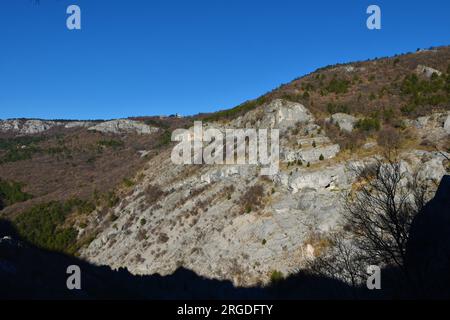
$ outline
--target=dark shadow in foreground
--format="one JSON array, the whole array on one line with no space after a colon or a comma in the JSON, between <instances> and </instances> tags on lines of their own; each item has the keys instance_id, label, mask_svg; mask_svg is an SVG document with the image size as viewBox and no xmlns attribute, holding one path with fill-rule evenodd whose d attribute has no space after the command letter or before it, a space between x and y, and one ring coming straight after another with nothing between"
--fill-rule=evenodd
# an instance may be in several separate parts
<instances>
[{"instance_id":1,"label":"dark shadow in foreground","mask_svg":"<svg viewBox=\"0 0 450 320\"><path fill-rule=\"evenodd\" d=\"M192 271L181 268L171 275L163 277L158 275L144 276L131 275L125 268L115 271L108 267L92 265L78 258L37 248L21 240L9 222L0 220L0 299L374 299L429 298L450 299L450 176L444 176L434 199L428 203L422 212L417 215L412 225L407 254L407 264L409 273L406 279L396 268L386 268L382 270L382 290L369 290L364 287L354 288L338 280L316 276L304 272L300 272L266 287L237 288L229 281L210 280L197 275ZM66 281L69 276L66 271L69 265L78 265L81 270L81 290L67 290Z\"/></svg>"}]
</instances>

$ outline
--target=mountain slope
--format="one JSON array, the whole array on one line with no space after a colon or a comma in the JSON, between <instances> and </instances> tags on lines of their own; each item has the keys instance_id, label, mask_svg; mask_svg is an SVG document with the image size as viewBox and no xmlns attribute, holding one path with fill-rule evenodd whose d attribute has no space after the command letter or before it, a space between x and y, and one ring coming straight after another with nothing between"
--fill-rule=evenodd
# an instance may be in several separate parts
<instances>
[{"instance_id":1,"label":"mountain slope","mask_svg":"<svg viewBox=\"0 0 450 320\"><path fill-rule=\"evenodd\" d=\"M133 118L139 128L145 123L159 130L149 130L143 135L136 132L121 132L121 122L69 126L56 122L46 122L36 135L36 123L23 120L17 124L4 121L1 155L0 178L24 184L24 191L34 197L5 207L0 214L17 222L21 216L33 217L35 205L51 201L62 202L67 211L53 226L54 230L37 244L45 248L59 230L69 230L77 236L61 249L77 254L93 263L126 268L137 274L170 274L182 266L209 278L232 280L234 284L246 286L267 282L281 272L285 275L295 272L329 245L327 237L330 231L341 227L342 197L354 190L358 181L352 168L367 164L390 148L396 148L406 174L411 176L418 171L422 181L434 189L448 169L450 118L450 47L443 47L395 57L328 67L296 80L252 101L243 104L234 109L184 119L170 118ZM208 126L224 130L228 128L280 128L280 171L270 178L260 177L258 165L174 165L171 160L170 133L177 128L189 128L194 120L203 120ZM101 132L87 130L95 125Z\"/></svg>"}]
</instances>

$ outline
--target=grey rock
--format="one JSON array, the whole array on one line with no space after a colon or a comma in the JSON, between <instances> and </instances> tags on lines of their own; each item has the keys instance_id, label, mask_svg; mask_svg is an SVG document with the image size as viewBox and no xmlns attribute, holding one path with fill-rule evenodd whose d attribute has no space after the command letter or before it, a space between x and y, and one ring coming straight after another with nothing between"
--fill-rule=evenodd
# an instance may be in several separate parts
<instances>
[{"instance_id":1,"label":"grey rock","mask_svg":"<svg viewBox=\"0 0 450 320\"><path fill-rule=\"evenodd\" d=\"M361 147L366 150L371 149L377 146L377 143L375 142L368 142L366 143Z\"/></svg>"},{"instance_id":2,"label":"grey rock","mask_svg":"<svg viewBox=\"0 0 450 320\"><path fill-rule=\"evenodd\" d=\"M440 71L433 68L422 65L418 65L416 69L416 73L420 75L420 74L424 75L429 78L435 73L439 76L443 75L442 74Z\"/></svg>"},{"instance_id":3,"label":"grey rock","mask_svg":"<svg viewBox=\"0 0 450 320\"><path fill-rule=\"evenodd\" d=\"M341 130L349 132L352 132L355 124L357 122L357 118L351 115L343 113L336 113L331 116L329 120L330 121L335 124L338 125Z\"/></svg>"},{"instance_id":4,"label":"grey rock","mask_svg":"<svg viewBox=\"0 0 450 320\"><path fill-rule=\"evenodd\" d=\"M147 134L151 134L157 132L159 128L152 127L143 123L137 121L125 119L117 119L119 120L114 120L103 122L91 127L87 130L97 131L107 133L130 133Z\"/></svg>"},{"instance_id":5,"label":"grey rock","mask_svg":"<svg viewBox=\"0 0 450 320\"><path fill-rule=\"evenodd\" d=\"M446 119L444 123L444 129L447 134L450 134L450 114L449 114Z\"/></svg>"},{"instance_id":6,"label":"grey rock","mask_svg":"<svg viewBox=\"0 0 450 320\"><path fill-rule=\"evenodd\" d=\"M69 129L72 128L87 128L92 126L93 124L94 126L94 122L88 121L70 121L72 122L68 122L64 127Z\"/></svg>"},{"instance_id":7,"label":"grey rock","mask_svg":"<svg viewBox=\"0 0 450 320\"><path fill-rule=\"evenodd\" d=\"M12 132L16 134L25 134L25 135L41 133L50 129L56 126L60 125L60 123L53 121L37 120L33 119L27 120L14 119L12 120L4 120L0 121L0 132Z\"/></svg>"},{"instance_id":8,"label":"grey rock","mask_svg":"<svg viewBox=\"0 0 450 320\"><path fill-rule=\"evenodd\" d=\"M320 161L321 154L324 158L324 160L334 158L340 151L340 147L337 143L332 145L324 146L319 146L315 148L307 148L309 149L304 148L293 151L291 150L287 150L283 152L284 162L290 162L300 160L305 163L309 162L314 163Z\"/></svg>"},{"instance_id":9,"label":"grey rock","mask_svg":"<svg viewBox=\"0 0 450 320\"><path fill-rule=\"evenodd\" d=\"M314 120L314 118L310 111L301 104L287 101L281 99L277 99L272 101L272 102L265 106L264 110L265 114L265 118L261 122L261 126L269 128L277 128L281 130L284 130L290 127L292 127L299 123L308 123Z\"/></svg>"}]
</instances>

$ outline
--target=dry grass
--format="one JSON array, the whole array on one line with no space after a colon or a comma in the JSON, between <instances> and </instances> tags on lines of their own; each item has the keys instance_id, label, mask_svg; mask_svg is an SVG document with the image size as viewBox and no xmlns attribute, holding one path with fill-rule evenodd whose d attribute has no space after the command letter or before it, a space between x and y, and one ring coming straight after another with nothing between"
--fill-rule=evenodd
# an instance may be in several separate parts
<instances>
[{"instance_id":1,"label":"dry grass","mask_svg":"<svg viewBox=\"0 0 450 320\"><path fill-rule=\"evenodd\" d=\"M264 203L264 197L266 196L265 191L265 189L263 185L257 184L258 185L251 186L241 197L239 201L240 206L241 206L246 213L249 213L255 210L257 211Z\"/></svg>"},{"instance_id":2,"label":"dry grass","mask_svg":"<svg viewBox=\"0 0 450 320\"><path fill-rule=\"evenodd\" d=\"M126 178L133 177L138 170L143 167L146 160L140 157L136 150L152 148L151 138L143 136L131 135L124 137L88 131L84 129L57 130L50 130L46 135L46 139L37 145L42 150L34 154L31 159L8 163L0 165L0 176L22 182L26 185L25 190L35 197L31 200L6 208L3 213L9 215L14 215L36 204L51 201L64 201L71 198L92 199L96 190L102 193L107 193L113 190ZM113 147L103 146L99 147L99 142L105 140L115 140L123 142ZM59 150L52 153L46 151L51 150Z\"/></svg>"}]
</instances>

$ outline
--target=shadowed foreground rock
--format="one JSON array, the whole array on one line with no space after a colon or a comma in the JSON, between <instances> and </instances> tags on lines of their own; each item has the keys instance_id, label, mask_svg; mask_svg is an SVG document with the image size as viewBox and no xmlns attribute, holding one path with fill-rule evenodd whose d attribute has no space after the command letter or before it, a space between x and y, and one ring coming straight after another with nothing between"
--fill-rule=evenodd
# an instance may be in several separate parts
<instances>
[{"instance_id":1,"label":"shadowed foreground rock","mask_svg":"<svg viewBox=\"0 0 450 320\"><path fill-rule=\"evenodd\" d=\"M260 288L237 288L229 281L210 280L199 276L189 270L182 268L178 269L174 274L165 277L157 275L147 276L136 276L123 269L115 271L108 267L95 266L79 259L59 253L51 252L36 248L18 240L15 231L8 222L0 221L0 299L7 299L270 299L285 298L328 299L351 298L351 289L343 283L336 280L312 277L300 273L278 283L274 287ZM78 265L82 273L82 289L71 291L66 288L66 268L71 265ZM297 290L291 290L295 284Z\"/></svg>"},{"instance_id":2,"label":"shadowed foreground rock","mask_svg":"<svg viewBox=\"0 0 450 320\"><path fill-rule=\"evenodd\" d=\"M417 291L427 298L439 297L444 298L450 298L450 200L450 176L443 177L435 196L416 217L413 222L411 229L410 238L408 245L407 265L416 287Z\"/></svg>"},{"instance_id":3,"label":"shadowed foreground rock","mask_svg":"<svg viewBox=\"0 0 450 320\"><path fill-rule=\"evenodd\" d=\"M370 291L364 288L353 288L338 280L315 276L301 272L279 281L267 287L236 288L228 281L210 280L199 276L189 270L181 268L171 275L163 277L158 275L144 276L136 276L123 269L115 271L108 267L95 266L77 258L36 248L20 240L13 227L7 221L0 221L0 299L7 299L346 299L437 298L450 298L449 266L450 248L450 214L449 210L450 186L450 176L445 176L434 198L416 218L413 224L408 251L408 263L414 288L411 292L411 285L408 281L400 279L398 270L390 268L382 270L382 291ZM82 290L69 291L66 287L66 270L69 265L79 265L82 273Z\"/></svg>"}]
</instances>

